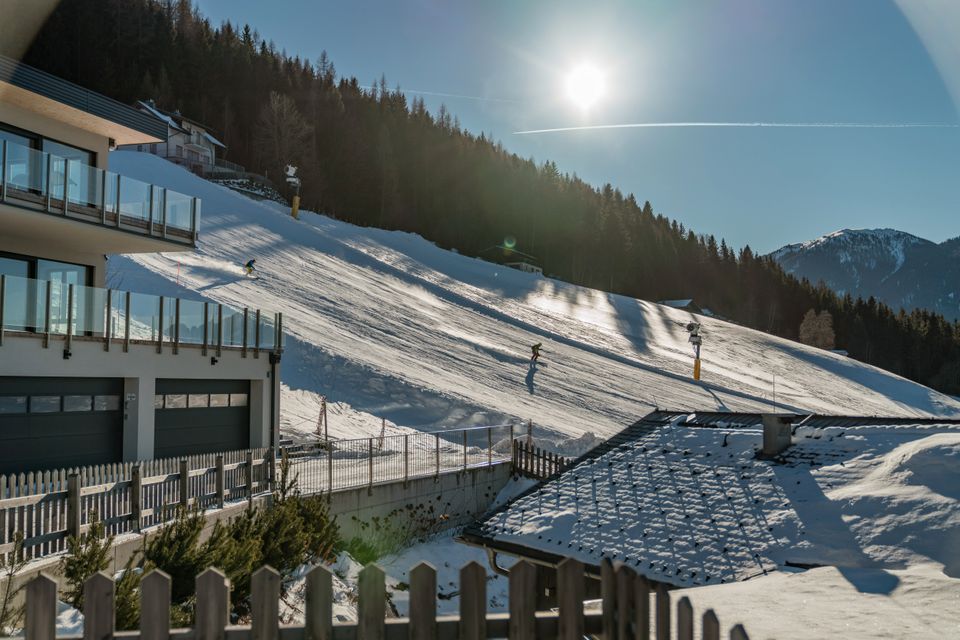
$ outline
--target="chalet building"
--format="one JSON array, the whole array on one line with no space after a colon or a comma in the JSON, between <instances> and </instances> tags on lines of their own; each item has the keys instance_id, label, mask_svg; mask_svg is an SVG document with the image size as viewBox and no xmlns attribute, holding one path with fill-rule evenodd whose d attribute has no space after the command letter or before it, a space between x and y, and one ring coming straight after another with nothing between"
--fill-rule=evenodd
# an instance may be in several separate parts
<instances>
[{"instance_id":1,"label":"chalet building","mask_svg":"<svg viewBox=\"0 0 960 640\"><path fill-rule=\"evenodd\" d=\"M117 146L165 144L169 127L150 115L0 55L0 447L0 473L148 459L271 445L279 424L279 363L282 346L281 317L250 309L236 310L217 304L106 288L106 266L108 254L192 251L198 240L201 204L198 199L108 171L108 152Z\"/></svg>"},{"instance_id":2,"label":"chalet building","mask_svg":"<svg viewBox=\"0 0 960 640\"><path fill-rule=\"evenodd\" d=\"M180 165L199 175L215 172L215 167L243 171L243 167L222 161L218 156L226 152L226 146L213 135L209 127L183 116L179 111L169 112L159 109L151 99L136 102L135 108L158 122L167 131L160 142L125 144L121 148L154 154Z\"/></svg>"},{"instance_id":3,"label":"chalet building","mask_svg":"<svg viewBox=\"0 0 960 640\"><path fill-rule=\"evenodd\" d=\"M542 274L543 270L537 258L529 254L519 251L515 247L504 244L500 244L488 248L481 252L484 259L512 268L529 273Z\"/></svg>"}]
</instances>

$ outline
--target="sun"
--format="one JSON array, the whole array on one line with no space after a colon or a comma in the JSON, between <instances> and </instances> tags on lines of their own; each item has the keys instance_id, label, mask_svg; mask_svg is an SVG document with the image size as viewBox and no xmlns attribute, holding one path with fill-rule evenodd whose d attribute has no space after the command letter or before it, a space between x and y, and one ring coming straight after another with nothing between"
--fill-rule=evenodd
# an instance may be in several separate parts
<instances>
[{"instance_id":1,"label":"sun","mask_svg":"<svg viewBox=\"0 0 960 640\"><path fill-rule=\"evenodd\" d=\"M567 76L565 84L567 97L575 104L583 110L588 110L602 99L606 92L606 82L605 75L601 70L589 63L582 63L571 69Z\"/></svg>"}]
</instances>

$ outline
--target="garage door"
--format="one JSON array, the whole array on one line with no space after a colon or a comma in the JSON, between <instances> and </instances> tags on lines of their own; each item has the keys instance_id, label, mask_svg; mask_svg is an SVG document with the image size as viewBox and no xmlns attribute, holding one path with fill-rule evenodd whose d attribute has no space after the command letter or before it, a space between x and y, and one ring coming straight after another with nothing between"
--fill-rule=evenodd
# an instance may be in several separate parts
<instances>
[{"instance_id":1,"label":"garage door","mask_svg":"<svg viewBox=\"0 0 960 640\"><path fill-rule=\"evenodd\" d=\"M0 474L88 465L120 461L122 456L122 424L121 397L123 390L123 379L19 377L0 377Z\"/></svg>"},{"instance_id":2,"label":"garage door","mask_svg":"<svg viewBox=\"0 0 960 640\"><path fill-rule=\"evenodd\" d=\"M249 380L201 380L157 379L155 409L155 458L177 457L249 448Z\"/></svg>"}]
</instances>

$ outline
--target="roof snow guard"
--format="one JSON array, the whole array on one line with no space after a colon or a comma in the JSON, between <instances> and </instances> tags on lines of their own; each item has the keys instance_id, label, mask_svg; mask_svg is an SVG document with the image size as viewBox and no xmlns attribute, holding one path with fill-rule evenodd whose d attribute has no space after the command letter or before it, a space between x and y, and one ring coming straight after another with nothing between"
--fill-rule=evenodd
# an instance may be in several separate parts
<instances>
[{"instance_id":1,"label":"roof snow guard","mask_svg":"<svg viewBox=\"0 0 960 640\"><path fill-rule=\"evenodd\" d=\"M87 113L158 140L166 140L166 126L148 115L118 101L10 58L0 55L0 83L5 83Z\"/></svg>"},{"instance_id":2,"label":"roof snow guard","mask_svg":"<svg viewBox=\"0 0 960 640\"><path fill-rule=\"evenodd\" d=\"M791 416L794 445L772 460L758 455L762 443L763 419L761 414L653 412L574 462L567 471L534 487L467 528L461 536L466 543L552 565L568 557L578 558L596 573L603 558L625 563L653 581L680 586L708 585L749 579L791 564L830 564L841 532L845 541L857 536L842 518L856 514L856 507L839 507L824 494L855 485L885 456L932 435L947 432L960 441L960 420L950 420L815 416ZM859 557L851 551L847 560L856 564Z\"/></svg>"}]
</instances>

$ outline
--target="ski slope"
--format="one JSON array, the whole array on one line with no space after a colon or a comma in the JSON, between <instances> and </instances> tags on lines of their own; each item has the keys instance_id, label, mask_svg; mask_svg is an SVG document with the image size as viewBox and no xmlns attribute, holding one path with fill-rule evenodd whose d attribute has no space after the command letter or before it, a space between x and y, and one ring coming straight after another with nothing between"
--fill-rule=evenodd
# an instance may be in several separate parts
<instances>
[{"instance_id":1,"label":"ski slope","mask_svg":"<svg viewBox=\"0 0 960 640\"><path fill-rule=\"evenodd\" d=\"M513 270L444 250L416 235L359 227L307 212L294 221L279 204L257 201L201 179L153 155L118 150L110 155L110 170L203 198L201 232L197 252L115 256L109 262L110 286L283 312L287 344L282 363L284 428L306 432L315 428L320 393L331 401L330 432L345 438L380 430L381 419L403 427L426 429L532 420L541 437L558 441L591 432L605 438L655 408L754 411L784 410L865 415L960 416L960 401L854 360L707 317L696 316L703 326L702 382L691 380L692 354L683 325L695 317L690 313ZM543 342L542 366L529 367L530 344ZM260 278L245 278L239 265L255 257Z\"/></svg>"}]
</instances>

